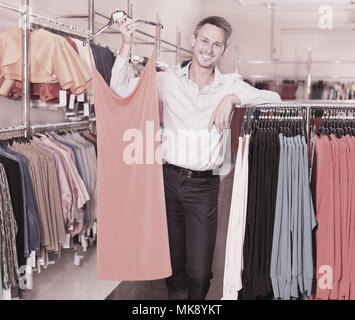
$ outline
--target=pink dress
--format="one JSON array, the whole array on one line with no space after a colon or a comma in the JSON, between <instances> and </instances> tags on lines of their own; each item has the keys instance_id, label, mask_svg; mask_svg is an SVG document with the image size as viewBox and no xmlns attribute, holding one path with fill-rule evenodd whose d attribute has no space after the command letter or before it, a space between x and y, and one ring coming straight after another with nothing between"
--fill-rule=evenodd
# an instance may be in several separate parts
<instances>
[{"instance_id":1,"label":"pink dress","mask_svg":"<svg viewBox=\"0 0 355 320\"><path fill-rule=\"evenodd\" d=\"M93 68L95 105L97 128L98 168L98 210L97 273L98 279L105 280L149 280L165 278L172 274L170 259L163 181L162 156L158 151L160 146L159 123L159 116L155 61L156 49L147 64L135 89L128 97L123 98L116 95L107 85L91 61ZM135 156L138 163L129 163ZM136 143L134 151L134 140Z\"/></svg>"}]
</instances>

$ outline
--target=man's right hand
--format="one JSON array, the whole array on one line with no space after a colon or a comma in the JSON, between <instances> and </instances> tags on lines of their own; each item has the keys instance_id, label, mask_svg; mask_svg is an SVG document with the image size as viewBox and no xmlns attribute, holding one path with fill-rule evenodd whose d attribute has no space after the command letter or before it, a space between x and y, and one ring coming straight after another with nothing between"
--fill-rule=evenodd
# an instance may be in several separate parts
<instances>
[{"instance_id":1,"label":"man's right hand","mask_svg":"<svg viewBox=\"0 0 355 320\"><path fill-rule=\"evenodd\" d=\"M136 23L137 19L131 19L126 16L126 15L117 20L117 21L122 38L123 41L121 47L119 54L122 58L125 58L129 56L130 48L133 41L133 37L132 33L138 29L141 23L137 22Z\"/></svg>"}]
</instances>

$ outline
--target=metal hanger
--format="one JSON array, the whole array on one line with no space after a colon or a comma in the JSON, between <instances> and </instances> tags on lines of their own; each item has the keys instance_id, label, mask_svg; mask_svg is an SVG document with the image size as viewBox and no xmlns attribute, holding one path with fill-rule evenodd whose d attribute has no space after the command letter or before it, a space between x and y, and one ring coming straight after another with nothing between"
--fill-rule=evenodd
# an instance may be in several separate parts
<instances>
[{"instance_id":1,"label":"metal hanger","mask_svg":"<svg viewBox=\"0 0 355 320\"><path fill-rule=\"evenodd\" d=\"M132 19L125 11L121 10L114 11L111 15L109 22L103 27L99 30L93 34L87 39L83 40L83 45L85 46L87 42L91 40L104 31L109 28L122 17L125 16L130 19ZM162 29L164 28L162 24L146 20L144 20L140 19L135 22L157 26Z\"/></svg>"}]
</instances>

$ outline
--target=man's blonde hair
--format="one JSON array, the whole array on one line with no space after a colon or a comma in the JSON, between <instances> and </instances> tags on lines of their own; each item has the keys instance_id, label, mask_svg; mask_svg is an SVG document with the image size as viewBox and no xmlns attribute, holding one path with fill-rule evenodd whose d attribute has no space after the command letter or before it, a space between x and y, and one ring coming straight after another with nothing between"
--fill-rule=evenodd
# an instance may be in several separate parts
<instances>
[{"instance_id":1,"label":"man's blonde hair","mask_svg":"<svg viewBox=\"0 0 355 320\"><path fill-rule=\"evenodd\" d=\"M224 30L225 32L225 43L227 43L227 42L230 37L232 33L232 29L231 25L227 22L227 20L221 17L217 16L209 16L200 21L196 26L194 33L195 38L196 38L201 28L206 24L210 24L220 28Z\"/></svg>"}]
</instances>

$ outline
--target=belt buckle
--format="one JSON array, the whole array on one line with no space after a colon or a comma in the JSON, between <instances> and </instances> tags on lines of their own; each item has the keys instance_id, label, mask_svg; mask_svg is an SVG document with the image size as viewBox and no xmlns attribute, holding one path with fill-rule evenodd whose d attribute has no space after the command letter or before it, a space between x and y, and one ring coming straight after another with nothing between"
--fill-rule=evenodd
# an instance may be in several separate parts
<instances>
[{"instance_id":1,"label":"belt buckle","mask_svg":"<svg viewBox=\"0 0 355 320\"><path fill-rule=\"evenodd\" d=\"M192 176L193 171L192 173L192 171L184 168L181 168L180 171L180 175L185 175L189 178L193 177Z\"/></svg>"}]
</instances>

